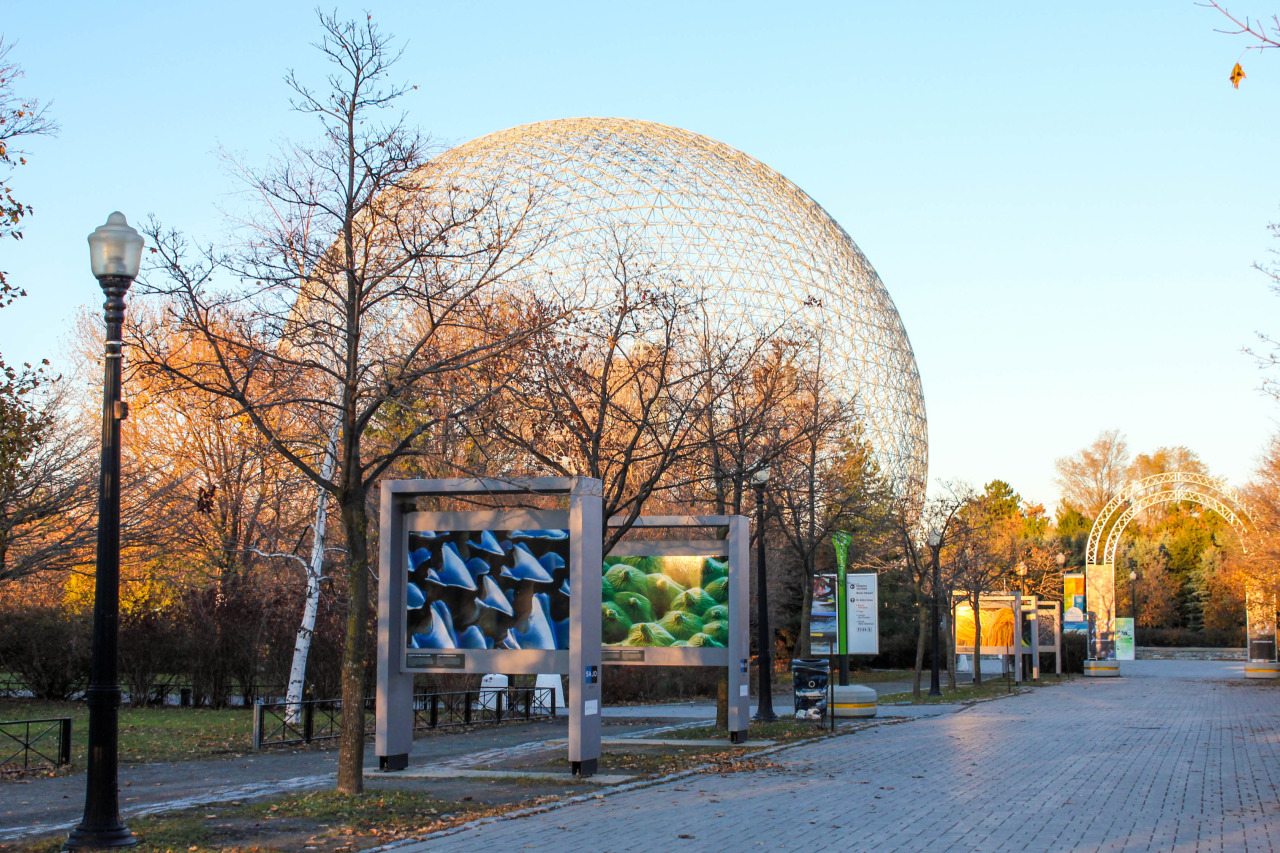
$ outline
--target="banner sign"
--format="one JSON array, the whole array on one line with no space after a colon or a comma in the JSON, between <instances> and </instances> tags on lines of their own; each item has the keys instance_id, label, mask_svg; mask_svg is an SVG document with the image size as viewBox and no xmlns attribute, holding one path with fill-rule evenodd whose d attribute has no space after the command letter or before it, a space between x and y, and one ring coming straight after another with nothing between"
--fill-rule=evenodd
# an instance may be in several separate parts
<instances>
[{"instance_id":1,"label":"banner sign","mask_svg":"<svg viewBox=\"0 0 1280 853\"><path fill-rule=\"evenodd\" d=\"M1126 617L1116 617L1115 622L1116 644L1116 659L1122 661L1131 661L1136 659L1135 648L1134 619Z\"/></svg>"},{"instance_id":2,"label":"banner sign","mask_svg":"<svg viewBox=\"0 0 1280 853\"><path fill-rule=\"evenodd\" d=\"M810 621L810 651L812 655L824 656L839 654L839 615L841 595L838 591L836 574L815 574L814 581Z\"/></svg>"},{"instance_id":3,"label":"banner sign","mask_svg":"<svg viewBox=\"0 0 1280 853\"><path fill-rule=\"evenodd\" d=\"M879 653L878 614L878 576L874 573L848 575L845 594L847 619L843 639L847 654L865 654L874 655Z\"/></svg>"},{"instance_id":4,"label":"banner sign","mask_svg":"<svg viewBox=\"0 0 1280 853\"><path fill-rule=\"evenodd\" d=\"M847 589L847 559L848 549L852 543L852 536L845 532L835 532L832 537L833 547L835 554L837 568L836 585L836 590L846 590L845 594L837 598L837 624L843 627L848 625L849 604ZM838 635L838 653L842 655L849 653L847 634L847 630L839 630Z\"/></svg>"},{"instance_id":5,"label":"banner sign","mask_svg":"<svg viewBox=\"0 0 1280 853\"><path fill-rule=\"evenodd\" d=\"M1064 573L1063 622L1063 630L1083 633L1087 632L1088 625L1085 613L1085 581L1083 573L1073 572Z\"/></svg>"}]
</instances>

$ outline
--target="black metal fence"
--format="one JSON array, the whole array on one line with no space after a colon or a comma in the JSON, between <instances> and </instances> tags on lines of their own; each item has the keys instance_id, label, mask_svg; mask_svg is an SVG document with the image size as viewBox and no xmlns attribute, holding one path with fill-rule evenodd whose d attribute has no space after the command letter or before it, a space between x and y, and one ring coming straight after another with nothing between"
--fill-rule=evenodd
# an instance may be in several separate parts
<instances>
[{"instance_id":1,"label":"black metal fence","mask_svg":"<svg viewBox=\"0 0 1280 853\"><path fill-rule=\"evenodd\" d=\"M555 715L554 689L550 687L505 687L446 693L417 694L414 698L414 731L447 727L539 719Z\"/></svg>"},{"instance_id":2,"label":"black metal fence","mask_svg":"<svg viewBox=\"0 0 1280 853\"><path fill-rule=\"evenodd\" d=\"M506 687L453 692L416 694L413 699L415 731L449 727L541 719L555 716L554 688L545 687ZM305 744L338 737L341 729L342 703L339 699L296 702L262 703L255 706L252 748ZM371 697L365 700L364 727L366 738L375 734L375 700Z\"/></svg>"},{"instance_id":3,"label":"black metal fence","mask_svg":"<svg viewBox=\"0 0 1280 853\"><path fill-rule=\"evenodd\" d=\"M61 766L70 763L72 726L71 717L0 722L0 772L18 772L36 767Z\"/></svg>"}]
</instances>

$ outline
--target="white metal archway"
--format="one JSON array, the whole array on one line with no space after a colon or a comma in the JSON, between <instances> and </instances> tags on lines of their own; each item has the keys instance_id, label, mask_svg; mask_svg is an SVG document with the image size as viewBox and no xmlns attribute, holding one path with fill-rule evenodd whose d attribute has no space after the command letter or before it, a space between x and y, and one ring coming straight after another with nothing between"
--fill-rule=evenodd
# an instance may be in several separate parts
<instances>
[{"instance_id":1,"label":"white metal archway","mask_svg":"<svg viewBox=\"0 0 1280 853\"><path fill-rule=\"evenodd\" d=\"M1089 659L1116 660L1115 578L1114 561L1120 539L1128 525L1137 514L1152 507L1177 502L1192 502L1214 511L1230 524L1241 540L1242 549L1246 549L1246 531L1253 523L1246 503L1238 492L1222 481L1201 474L1188 472L1167 472L1149 476L1129 484L1105 505L1092 526L1086 551L1085 584L1086 610L1089 614Z\"/></svg>"}]
</instances>

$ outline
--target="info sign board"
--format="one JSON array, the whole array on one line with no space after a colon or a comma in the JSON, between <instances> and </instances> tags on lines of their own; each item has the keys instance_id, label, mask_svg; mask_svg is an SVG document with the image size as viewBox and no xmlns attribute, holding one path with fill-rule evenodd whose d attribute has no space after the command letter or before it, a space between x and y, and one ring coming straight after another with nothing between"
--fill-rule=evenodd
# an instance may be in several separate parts
<instances>
[{"instance_id":1,"label":"info sign board","mask_svg":"<svg viewBox=\"0 0 1280 853\"><path fill-rule=\"evenodd\" d=\"M874 573L846 574L843 589L839 583L839 575L825 574L815 576L813 601L810 622L810 648L813 655L879 654L878 615L878 576Z\"/></svg>"}]
</instances>

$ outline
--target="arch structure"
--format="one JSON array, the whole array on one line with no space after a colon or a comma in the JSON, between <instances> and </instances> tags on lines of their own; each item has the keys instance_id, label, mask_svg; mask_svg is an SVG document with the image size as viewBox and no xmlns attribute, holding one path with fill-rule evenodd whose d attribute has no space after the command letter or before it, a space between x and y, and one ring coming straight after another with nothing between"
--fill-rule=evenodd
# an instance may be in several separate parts
<instances>
[{"instance_id":1,"label":"arch structure","mask_svg":"<svg viewBox=\"0 0 1280 853\"><path fill-rule=\"evenodd\" d=\"M1244 546L1246 530L1254 525L1247 504L1239 493L1222 481L1200 474L1188 472L1167 472L1149 476L1128 485L1104 506L1093 525L1087 545L1084 585L1089 657L1095 660L1132 659L1132 643L1124 642L1124 631L1117 631L1114 562L1121 536L1133 518L1146 509L1175 502L1192 502L1214 511L1232 526Z\"/></svg>"},{"instance_id":2,"label":"arch structure","mask_svg":"<svg viewBox=\"0 0 1280 853\"><path fill-rule=\"evenodd\" d=\"M1149 476L1126 486L1101 511L1091 530L1086 553L1086 564L1113 564L1122 532L1137 514L1151 507L1182 501L1196 503L1217 513L1230 524L1244 544L1246 529L1253 524L1247 505L1240 494L1222 481L1204 475L1186 472L1167 472Z\"/></svg>"}]
</instances>

